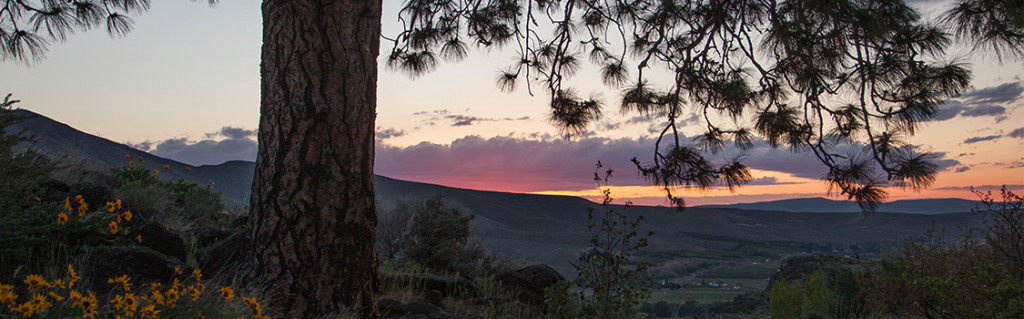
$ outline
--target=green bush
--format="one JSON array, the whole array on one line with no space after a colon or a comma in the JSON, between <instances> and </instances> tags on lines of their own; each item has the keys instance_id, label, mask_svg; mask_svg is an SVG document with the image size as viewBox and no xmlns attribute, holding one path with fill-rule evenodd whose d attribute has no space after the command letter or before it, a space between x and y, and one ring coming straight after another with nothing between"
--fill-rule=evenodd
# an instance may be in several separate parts
<instances>
[{"instance_id":1,"label":"green bush","mask_svg":"<svg viewBox=\"0 0 1024 319\"><path fill-rule=\"evenodd\" d=\"M790 283L783 279L777 282L772 286L769 310L771 318L780 319L799 319L803 317L804 300L805 300L803 291L798 283Z\"/></svg>"},{"instance_id":2,"label":"green bush","mask_svg":"<svg viewBox=\"0 0 1024 319\"><path fill-rule=\"evenodd\" d=\"M55 164L29 150L16 152L14 147L20 142L29 140L19 134L9 135L0 135L0 181L0 231L0 280L8 280L21 274L42 272L55 263L64 264L75 254L88 247L109 243L113 238L105 230L116 215L86 214L89 209L83 209L80 217L78 211L81 202L69 197L66 203L44 202L36 193L42 191L40 186L54 170ZM9 96L0 105L0 132L6 132L7 128L17 120L11 108L14 103Z\"/></svg>"},{"instance_id":3,"label":"green bush","mask_svg":"<svg viewBox=\"0 0 1024 319\"><path fill-rule=\"evenodd\" d=\"M413 203L414 213L408 227L399 244L401 248L397 257L403 262L415 263L423 266L432 271L455 274L469 274L475 270L474 260L467 255L467 243L470 236L469 225L474 216L462 214L458 209L447 206L441 197L435 196L417 200Z\"/></svg>"}]
</instances>

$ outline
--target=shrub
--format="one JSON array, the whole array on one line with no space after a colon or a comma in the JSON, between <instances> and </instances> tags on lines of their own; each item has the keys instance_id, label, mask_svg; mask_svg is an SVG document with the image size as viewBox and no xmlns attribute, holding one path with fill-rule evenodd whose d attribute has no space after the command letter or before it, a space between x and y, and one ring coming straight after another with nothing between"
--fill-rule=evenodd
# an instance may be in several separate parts
<instances>
[{"instance_id":1,"label":"shrub","mask_svg":"<svg viewBox=\"0 0 1024 319\"><path fill-rule=\"evenodd\" d=\"M468 274L474 270L473 260L467 258L467 243L470 236L469 225L474 216L462 214L458 209L446 205L441 197L434 196L415 201L413 205L415 211L409 224L409 228L400 241L400 248L399 259L405 262L412 262L423 266L433 271L439 272Z\"/></svg>"},{"instance_id":2,"label":"shrub","mask_svg":"<svg viewBox=\"0 0 1024 319\"><path fill-rule=\"evenodd\" d=\"M976 192L982 199L982 203L975 213L985 216L985 229L969 229L960 237L954 237L944 231L938 232L932 231L907 243L903 255L888 263L886 269L871 281L871 303L884 314L902 317L1010 318L1024 318L1024 243L1024 198L1004 189L1001 193L1001 202L997 202L989 193Z\"/></svg>"},{"instance_id":3,"label":"shrub","mask_svg":"<svg viewBox=\"0 0 1024 319\"><path fill-rule=\"evenodd\" d=\"M802 289L798 283L790 283L783 279L781 279L772 286L769 311L772 318L783 319L797 319L802 318L805 298Z\"/></svg>"},{"instance_id":4,"label":"shrub","mask_svg":"<svg viewBox=\"0 0 1024 319\"><path fill-rule=\"evenodd\" d=\"M629 203L620 209L613 209L610 190L606 188L601 191L604 197L602 205L604 209L599 221L595 222L594 209L588 209L588 228L591 234L590 247L581 253L576 266L578 277L572 281L549 288L546 293L549 316L555 318L635 318L642 302L649 297L653 283L647 274L649 263L645 257L635 258L648 244L648 239L654 232L643 233L639 230L643 215L631 219L624 211L629 208ZM602 179L595 171L595 179L600 187L610 178L612 170L608 169ZM602 167L599 161L597 165L598 171Z\"/></svg>"}]
</instances>

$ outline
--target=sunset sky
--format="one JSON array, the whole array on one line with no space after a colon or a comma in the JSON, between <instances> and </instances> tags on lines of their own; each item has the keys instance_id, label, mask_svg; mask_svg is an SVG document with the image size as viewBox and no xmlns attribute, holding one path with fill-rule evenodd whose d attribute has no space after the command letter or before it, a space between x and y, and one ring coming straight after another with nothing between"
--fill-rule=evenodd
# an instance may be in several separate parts
<instances>
[{"instance_id":1,"label":"sunset sky","mask_svg":"<svg viewBox=\"0 0 1024 319\"><path fill-rule=\"evenodd\" d=\"M8 61L0 62L0 93L13 93L20 106L68 124L77 129L193 165L217 164L230 159L255 160L255 130L258 124L261 23L259 0L224 0L215 8L185 0L153 1L151 12L136 18L135 30L123 38L110 38L102 29L73 35L64 43L53 44L45 59L29 66ZM547 121L547 97L540 93L532 97L524 90L509 94L501 93L493 82L498 70L511 63L511 53L496 50L472 52L470 58L458 64L442 64L437 71L415 79L389 70L381 63L377 121L378 131L376 173L389 177L472 189L591 196L598 194L591 176L597 160L617 171L612 180L614 198L652 205L666 204L662 194L644 185L629 160L634 157L649 163L660 120L619 113L616 106L605 110L606 117L581 139L565 140ZM973 89L945 104L937 119L925 125L910 142L941 155L941 172L933 188L917 193L892 189L890 199L956 197L976 199L966 188L995 189L1005 184L1016 190L1024 189L1024 62L1009 60L1000 65L992 55L970 54L966 48L957 48L946 59L961 58L973 65ZM691 205L763 201L788 198L826 196L820 178L826 170L811 156L768 147L761 141L742 156L754 171L755 182L736 191L680 192ZM584 69L573 83L581 92L599 92L609 105L617 105L617 89L602 87L594 69ZM385 0L384 35L395 35L398 1ZM942 7L941 1L915 1L926 18L933 18ZM703 131L699 124L683 130L689 137ZM715 157L730 158L741 154L733 152ZM391 49L385 40L382 51Z\"/></svg>"}]
</instances>

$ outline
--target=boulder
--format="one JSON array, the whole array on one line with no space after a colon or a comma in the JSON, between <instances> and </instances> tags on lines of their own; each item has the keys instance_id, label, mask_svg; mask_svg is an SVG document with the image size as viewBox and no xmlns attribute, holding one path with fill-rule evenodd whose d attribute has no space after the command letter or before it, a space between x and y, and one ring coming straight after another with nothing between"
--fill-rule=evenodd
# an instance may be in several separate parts
<instances>
[{"instance_id":1,"label":"boulder","mask_svg":"<svg viewBox=\"0 0 1024 319\"><path fill-rule=\"evenodd\" d=\"M429 290L423 295L424 302L434 305L440 308L445 308L443 304L444 295L440 291L436 290Z\"/></svg>"},{"instance_id":2,"label":"boulder","mask_svg":"<svg viewBox=\"0 0 1024 319\"><path fill-rule=\"evenodd\" d=\"M196 257L199 266L205 273L218 274L229 269L229 266L234 265L241 261L244 257L245 249L250 239L247 231L238 231L227 238L197 252Z\"/></svg>"},{"instance_id":3,"label":"boulder","mask_svg":"<svg viewBox=\"0 0 1024 319\"><path fill-rule=\"evenodd\" d=\"M90 278L87 282L93 288L101 292L108 291L112 286L106 280L127 275L135 287L151 282L168 282L176 275L175 266L183 273L188 273L192 270L181 261L147 247L134 245L132 246L107 246L94 248L85 256L83 270L79 272Z\"/></svg>"},{"instance_id":4,"label":"boulder","mask_svg":"<svg viewBox=\"0 0 1024 319\"><path fill-rule=\"evenodd\" d=\"M395 318L404 316L406 313L405 309L402 306L401 302L394 299L386 298L381 298L376 301L377 307L382 318Z\"/></svg>"},{"instance_id":5,"label":"boulder","mask_svg":"<svg viewBox=\"0 0 1024 319\"><path fill-rule=\"evenodd\" d=\"M65 199L68 199L71 189L69 185L57 180L50 179L39 184L39 191L35 195L39 197L41 202L54 202L63 203Z\"/></svg>"},{"instance_id":6,"label":"boulder","mask_svg":"<svg viewBox=\"0 0 1024 319\"><path fill-rule=\"evenodd\" d=\"M130 238L141 238L141 244L164 254L177 258L181 261L187 261L187 251L185 242L183 238L171 230L156 222L145 222L140 225L132 227L133 231Z\"/></svg>"},{"instance_id":7,"label":"boulder","mask_svg":"<svg viewBox=\"0 0 1024 319\"><path fill-rule=\"evenodd\" d=\"M543 305L545 300L544 289L566 279L562 275L549 266L542 264L538 264L506 272L498 275L497 278L504 286L513 291L518 292L519 299L529 304L538 306Z\"/></svg>"},{"instance_id":8,"label":"boulder","mask_svg":"<svg viewBox=\"0 0 1024 319\"><path fill-rule=\"evenodd\" d=\"M73 202L76 195L82 195L83 199L87 205L89 211L98 211L103 209L106 205L106 203L114 201L113 188L109 185L99 182L90 181L73 184L70 187L69 197L71 197L72 203L73 206L77 207L77 203Z\"/></svg>"}]
</instances>

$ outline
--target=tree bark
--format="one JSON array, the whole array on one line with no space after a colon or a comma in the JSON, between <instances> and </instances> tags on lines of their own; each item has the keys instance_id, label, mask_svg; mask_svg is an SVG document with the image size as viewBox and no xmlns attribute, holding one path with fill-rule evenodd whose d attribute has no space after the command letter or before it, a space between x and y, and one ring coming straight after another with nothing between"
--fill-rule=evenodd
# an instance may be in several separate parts
<instances>
[{"instance_id":1,"label":"tree bark","mask_svg":"<svg viewBox=\"0 0 1024 319\"><path fill-rule=\"evenodd\" d=\"M270 306L283 310L288 317L317 317L346 308L357 308L364 317L375 316L374 296L378 288L375 248L377 218L375 204L373 176L377 64L380 40L381 0L332 1L328 0L264 0L263 5L263 33L259 146L251 203L251 280L269 294Z\"/></svg>"}]
</instances>

